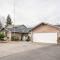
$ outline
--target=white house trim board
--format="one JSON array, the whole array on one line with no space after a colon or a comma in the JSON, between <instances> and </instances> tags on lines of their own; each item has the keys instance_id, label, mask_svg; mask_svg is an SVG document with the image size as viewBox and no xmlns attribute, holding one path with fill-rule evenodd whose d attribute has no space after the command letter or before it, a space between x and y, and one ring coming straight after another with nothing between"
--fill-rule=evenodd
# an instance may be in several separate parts
<instances>
[{"instance_id":1,"label":"white house trim board","mask_svg":"<svg viewBox=\"0 0 60 60\"><path fill-rule=\"evenodd\" d=\"M57 43L57 33L33 33L33 42L37 42L50 43Z\"/></svg>"}]
</instances>

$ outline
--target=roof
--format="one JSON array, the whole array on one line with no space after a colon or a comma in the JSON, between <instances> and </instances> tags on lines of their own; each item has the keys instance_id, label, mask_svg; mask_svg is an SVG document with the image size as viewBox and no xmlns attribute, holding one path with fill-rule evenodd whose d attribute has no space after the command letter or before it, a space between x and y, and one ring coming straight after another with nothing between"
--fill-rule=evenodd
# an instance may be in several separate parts
<instances>
[{"instance_id":1,"label":"roof","mask_svg":"<svg viewBox=\"0 0 60 60\"><path fill-rule=\"evenodd\" d=\"M55 26L59 28L60 28L60 25L53 25Z\"/></svg>"},{"instance_id":2,"label":"roof","mask_svg":"<svg viewBox=\"0 0 60 60\"><path fill-rule=\"evenodd\" d=\"M9 30L3 27L3 28L0 29L0 33L2 31L9 31Z\"/></svg>"},{"instance_id":3,"label":"roof","mask_svg":"<svg viewBox=\"0 0 60 60\"><path fill-rule=\"evenodd\" d=\"M32 28L32 30L33 30L38 27L41 26L46 26L44 25L48 26L46 25L56 28L58 30L60 30L60 28L54 25L53 25L46 23L43 22Z\"/></svg>"},{"instance_id":4,"label":"roof","mask_svg":"<svg viewBox=\"0 0 60 60\"><path fill-rule=\"evenodd\" d=\"M7 28L13 28L14 26L15 25L10 25L5 28L9 29Z\"/></svg>"},{"instance_id":5,"label":"roof","mask_svg":"<svg viewBox=\"0 0 60 60\"><path fill-rule=\"evenodd\" d=\"M24 33L28 33L30 30L30 28L28 28L24 25L17 25L11 28L8 28L8 30L10 30L12 32Z\"/></svg>"}]
</instances>

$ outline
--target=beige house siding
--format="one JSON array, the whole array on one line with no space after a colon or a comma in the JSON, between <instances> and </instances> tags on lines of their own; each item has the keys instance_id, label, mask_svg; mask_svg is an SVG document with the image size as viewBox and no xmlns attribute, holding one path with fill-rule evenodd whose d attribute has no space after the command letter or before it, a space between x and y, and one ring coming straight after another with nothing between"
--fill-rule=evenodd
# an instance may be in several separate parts
<instances>
[{"instance_id":1,"label":"beige house siding","mask_svg":"<svg viewBox=\"0 0 60 60\"><path fill-rule=\"evenodd\" d=\"M12 36L14 36L18 37L19 40L21 40L21 34L19 33L12 33Z\"/></svg>"},{"instance_id":2,"label":"beige house siding","mask_svg":"<svg viewBox=\"0 0 60 60\"><path fill-rule=\"evenodd\" d=\"M10 41L11 41L11 32L9 32L11 31L7 32L7 40Z\"/></svg>"},{"instance_id":3,"label":"beige house siding","mask_svg":"<svg viewBox=\"0 0 60 60\"><path fill-rule=\"evenodd\" d=\"M19 40L21 40L21 34L19 33L12 33L10 30L8 33L7 31L7 35L8 39L6 40L11 41L12 40L11 37L14 36L18 37Z\"/></svg>"},{"instance_id":4,"label":"beige house siding","mask_svg":"<svg viewBox=\"0 0 60 60\"><path fill-rule=\"evenodd\" d=\"M39 26L31 31L34 33L36 32L37 33L50 33L51 32L52 33L57 32L59 38L60 36L60 30L55 27L47 25L43 25L45 26Z\"/></svg>"},{"instance_id":5,"label":"beige house siding","mask_svg":"<svg viewBox=\"0 0 60 60\"><path fill-rule=\"evenodd\" d=\"M40 26L34 29L33 32L35 32L40 33L38 32L42 33L44 33L47 32L45 33L52 32L59 32L59 30L54 27L52 27L47 25L45 26Z\"/></svg>"},{"instance_id":6,"label":"beige house siding","mask_svg":"<svg viewBox=\"0 0 60 60\"><path fill-rule=\"evenodd\" d=\"M47 25L43 25L45 26L39 26L33 29L31 33L32 36L31 37L32 40L33 33L52 33L56 32L57 34L57 44L59 40L58 39L60 36L60 29L57 28L53 26ZM59 43L60 43L60 42L59 41Z\"/></svg>"}]
</instances>

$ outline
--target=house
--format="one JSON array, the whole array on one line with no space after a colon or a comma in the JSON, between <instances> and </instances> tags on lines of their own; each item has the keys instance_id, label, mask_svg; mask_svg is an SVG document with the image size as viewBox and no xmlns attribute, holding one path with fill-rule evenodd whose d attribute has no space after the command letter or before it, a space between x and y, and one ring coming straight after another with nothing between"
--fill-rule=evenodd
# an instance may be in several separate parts
<instances>
[{"instance_id":1,"label":"house","mask_svg":"<svg viewBox=\"0 0 60 60\"><path fill-rule=\"evenodd\" d=\"M51 25L47 23L41 23L36 26L32 28L28 28L24 25L13 25L6 27L8 28L1 29L1 31L5 32L6 35L9 41L16 39L19 41L25 41L29 38L27 37L30 37L30 40L34 42L38 42L47 43L57 43L55 44L60 43L60 39L59 41L60 35L60 27L55 25ZM13 39L11 38L16 37Z\"/></svg>"},{"instance_id":2,"label":"house","mask_svg":"<svg viewBox=\"0 0 60 60\"><path fill-rule=\"evenodd\" d=\"M32 29L31 32L31 37L33 42L37 42L48 43L57 43L55 44L60 43L59 41L58 43L58 39L60 36L60 28L59 28L56 26L51 25L46 23L42 23L40 24L39 24Z\"/></svg>"},{"instance_id":3,"label":"house","mask_svg":"<svg viewBox=\"0 0 60 60\"><path fill-rule=\"evenodd\" d=\"M31 28L28 28L24 25L15 25L17 26L12 25L14 26L9 26L6 28L10 31L7 32L7 36L11 39L9 40L12 40L12 38L14 35L16 39L22 41L23 41L27 40L30 29Z\"/></svg>"}]
</instances>

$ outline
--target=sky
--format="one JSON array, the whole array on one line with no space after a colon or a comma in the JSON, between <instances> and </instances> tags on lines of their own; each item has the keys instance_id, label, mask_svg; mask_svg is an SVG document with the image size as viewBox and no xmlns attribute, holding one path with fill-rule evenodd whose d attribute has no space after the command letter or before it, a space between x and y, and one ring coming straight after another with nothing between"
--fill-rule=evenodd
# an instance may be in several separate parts
<instances>
[{"instance_id":1,"label":"sky","mask_svg":"<svg viewBox=\"0 0 60 60\"><path fill-rule=\"evenodd\" d=\"M42 22L44 22L52 24L60 24L60 0L0 0L0 16L2 23L3 23L7 22L5 21L8 14L10 14L12 20L15 25L22 25L23 24L27 26L28 27L32 27ZM14 12L14 1L15 3L15 13ZM15 15L15 19L14 17L14 13Z\"/></svg>"}]
</instances>

